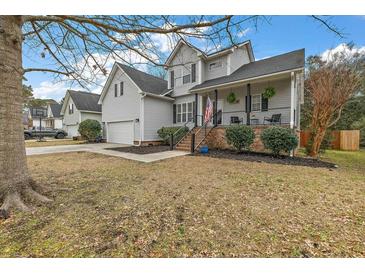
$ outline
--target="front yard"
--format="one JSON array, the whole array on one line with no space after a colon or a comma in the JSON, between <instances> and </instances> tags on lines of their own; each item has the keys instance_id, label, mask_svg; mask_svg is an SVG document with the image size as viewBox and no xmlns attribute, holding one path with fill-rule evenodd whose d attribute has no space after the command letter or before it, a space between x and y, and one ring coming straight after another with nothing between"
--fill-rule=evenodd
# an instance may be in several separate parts
<instances>
[{"instance_id":1,"label":"front yard","mask_svg":"<svg viewBox=\"0 0 365 274\"><path fill-rule=\"evenodd\" d=\"M34 215L17 213L7 220L0 220L0 257L7 257L241 257L365 257L365 151L355 153L331 151L326 154L326 159L339 163L340 169L316 168L188 156L147 164L87 152L34 156L28 157L31 172L37 181L51 189L46 194L56 199L51 205L39 207Z\"/></svg>"},{"instance_id":2,"label":"front yard","mask_svg":"<svg viewBox=\"0 0 365 274\"><path fill-rule=\"evenodd\" d=\"M35 139L30 139L32 140L26 140L25 143L25 147L44 147L51 146L66 145L70 145L83 144L87 142L83 140L62 139L45 139L45 141L40 142Z\"/></svg>"}]
</instances>

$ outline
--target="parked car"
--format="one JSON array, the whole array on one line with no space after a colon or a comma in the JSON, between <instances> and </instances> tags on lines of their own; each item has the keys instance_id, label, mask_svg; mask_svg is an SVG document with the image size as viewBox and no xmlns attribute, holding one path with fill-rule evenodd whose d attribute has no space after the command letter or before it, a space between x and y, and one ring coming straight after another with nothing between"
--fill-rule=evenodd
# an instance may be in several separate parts
<instances>
[{"instance_id":1,"label":"parked car","mask_svg":"<svg viewBox=\"0 0 365 274\"><path fill-rule=\"evenodd\" d=\"M36 137L53 137L57 139L62 139L66 137L68 133L61 129L45 128L33 127L32 129L24 130L24 137L26 140L29 139Z\"/></svg>"}]
</instances>

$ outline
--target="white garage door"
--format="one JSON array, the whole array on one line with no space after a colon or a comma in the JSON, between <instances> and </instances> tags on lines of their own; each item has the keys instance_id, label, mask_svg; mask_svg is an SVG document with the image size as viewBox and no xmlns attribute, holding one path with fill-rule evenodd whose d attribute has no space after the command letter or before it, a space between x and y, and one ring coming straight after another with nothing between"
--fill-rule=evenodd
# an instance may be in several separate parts
<instances>
[{"instance_id":1,"label":"white garage door","mask_svg":"<svg viewBox=\"0 0 365 274\"><path fill-rule=\"evenodd\" d=\"M67 132L68 136L66 137L72 137L70 138L81 135L78 132L78 125L70 125L68 126L67 127Z\"/></svg>"},{"instance_id":2,"label":"white garage door","mask_svg":"<svg viewBox=\"0 0 365 274\"><path fill-rule=\"evenodd\" d=\"M134 132L133 122L131 121L125 121L123 122L116 122L108 123L108 129L107 134L108 136L107 141L111 143L132 144L133 144Z\"/></svg>"}]
</instances>

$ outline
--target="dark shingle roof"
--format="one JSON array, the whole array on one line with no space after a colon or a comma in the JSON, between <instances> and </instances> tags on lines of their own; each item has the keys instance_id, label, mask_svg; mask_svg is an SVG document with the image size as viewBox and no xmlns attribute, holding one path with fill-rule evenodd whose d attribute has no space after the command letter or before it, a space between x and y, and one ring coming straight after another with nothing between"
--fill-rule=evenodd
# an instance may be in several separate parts
<instances>
[{"instance_id":1,"label":"dark shingle roof","mask_svg":"<svg viewBox=\"0 0 365 274\"><path fill-rule=\"evenodd\" d=\"M62 107L63 106L57 103L55 104L50 104L51 112L52 110L53 117L58 117L62 116L60 114Z\"/></svg>"},{"instance_id":2,"label":"dark shingle roof","mask_svg":"<svg viewBox=\"0 0 365 274\"><path fill-rule=\"evenodd\" d=\"M242 66L235 71L230 75L221 77L206 81L201 84L197 85L190 89L192 91L203 88L213 87L212 86L224 84L241 80L249 79L254 77L268 75L270 74L304 67L304 49L298 50L280 55L265 59L249 63Z\"/></svg>"},{"instance_id":3,"label":"dark shingle roof","mask_svg":"<svg viewBox=\"0 0 365 274\"><path fill-rule=\"evenodd\" d=\"M68 90L69 93L71 97L74 102L77 109L83 111L88 111L101 112L101 105L98 105L98 102L100 95L88 92L80 91Z\"/></svg>"},{"instance_id":4,"label":"dark shingle roof","mask_svg":"<svg viewBox=\"0 0 365 274\"><path fill-rule=\"evenodd\" d=\"M143 92L151 93L155 94L160 95L167 91L167 81L163 79L154 76L138 70L129 66L119 63L118 64Z\"/></svg>"}]
</instances>

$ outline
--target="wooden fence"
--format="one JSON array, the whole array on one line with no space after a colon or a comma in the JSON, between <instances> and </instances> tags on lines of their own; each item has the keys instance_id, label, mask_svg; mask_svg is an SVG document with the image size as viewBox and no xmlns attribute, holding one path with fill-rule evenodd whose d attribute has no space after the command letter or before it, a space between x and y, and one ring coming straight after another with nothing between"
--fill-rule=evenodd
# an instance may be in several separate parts
<instances>
[{"instance_id":1,"label":"wooden fence","mask_svg":"<svg viewBox=\"0 0 365 274\"><path fill-rule=\"evenodd\" d=\"M360 136L360 131L358 130L337 130L331 132L332 137L331 148L333 149L342 150L355 151L359 150ZM300 145L301 147L305 147L307 145L310 138L310 131L301 131L300 134Z\"/></svg>"}]
</instances>

